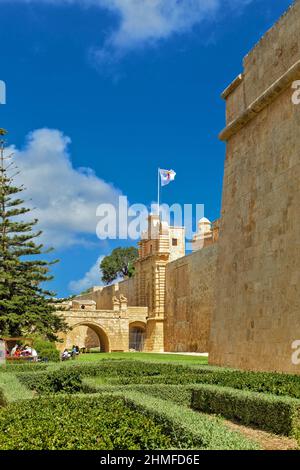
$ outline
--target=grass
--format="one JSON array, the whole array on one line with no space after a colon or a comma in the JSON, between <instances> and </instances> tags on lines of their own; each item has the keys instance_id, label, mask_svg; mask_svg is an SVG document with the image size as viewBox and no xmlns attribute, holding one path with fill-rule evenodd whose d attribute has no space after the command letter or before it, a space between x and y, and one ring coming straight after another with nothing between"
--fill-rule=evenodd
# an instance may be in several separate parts
<instances>
[{"instance_id":1,"label":"grass","mask_svg":"<svg viewBox=\"0 0 300 470\"><path fill-rule=\"evenodd\" d=\"M30 390L19 382L19 381L14 373L6 373L0 375L0 388L3 393L4 399L7 403L11 403L16 401L33 398L34 392Z\"/></svg>"},{"instance_id":2,"label":"grass","mask_svg":"<svg viewBox=\"0 0 300 470\"><path fill-rule=\"evenodd\" d=\"M139 352L133 353L125 353L94 353L80 354L78 358L74 361L83 362L91 362L98 361L106 359L118 359L142 361L153 362L164 362L179 363L200 365L204 365L208 364L208 357L202 356L197 356L174 354L146 353Z\"/></svg>"}]
</instances>

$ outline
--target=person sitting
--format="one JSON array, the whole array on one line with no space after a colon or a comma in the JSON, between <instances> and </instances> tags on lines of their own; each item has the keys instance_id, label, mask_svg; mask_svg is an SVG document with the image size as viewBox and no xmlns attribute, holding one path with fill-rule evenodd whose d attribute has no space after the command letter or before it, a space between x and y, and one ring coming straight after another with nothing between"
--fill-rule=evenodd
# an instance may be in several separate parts
<instances>
[{"instance_id":1,"label":"person sitting","mask_svg":"<svg viewBox=\"0 0 300 470\"><path fill-rule=\"evenodd\" d=\"M12 355L10 356L15 356L15 353L16 351L19 347L20 346L16 343L14 347L12 349L10 354Z\"/></svg>"},{"instance_id":2,"label":"person sitting","mask_svg":"<svg viewBox=\"0 0 300 470\"><path fill-rule=\"evenodd\" d=\"M21 352L21 356L26 357L31 356L32 352L32 348L31 348L27 345L26 344L24 348L23 348Z\"/></svg>"},{"instance_id":3,"label":"person sitting","mask_svg":"<svg viewBox=\"0 0 300 470\"><path fill-rule=\"evenodd\" d=\"M68 360L71 356L66 348L63 352L61 357L62 361Z\"/></svg>"},{"instance_id":4,"label":"person sitting","mask_svg":"<svg viewBox=\"0 0 300 470\"><path fill-rule=\"evenodd\" d=\"M14 353L14 357L19 358L21 357L21 348L18 346L15 351Z\"/></svg>"},{"instance_id":5,"label":"person sitting","mask_svg":"<svg viewBox=\"0 0 300 470\"><path fill-rule=\"evenodd\" d=\"M31 355L33 362L37 362L38 360L38 356L37 351L33 348L31 348Z\"/></svg>"},{"instance_id":6,"label":"person sitting","mask_svg":"<svg viewBox=\"0 0 300 470\"><path fill-rule=\"evenodd\" d=\"M77 354L77 350L75 345L73 345L71 353L71 356L73 360L75 359Z\"/></svg>"}]
</instances>

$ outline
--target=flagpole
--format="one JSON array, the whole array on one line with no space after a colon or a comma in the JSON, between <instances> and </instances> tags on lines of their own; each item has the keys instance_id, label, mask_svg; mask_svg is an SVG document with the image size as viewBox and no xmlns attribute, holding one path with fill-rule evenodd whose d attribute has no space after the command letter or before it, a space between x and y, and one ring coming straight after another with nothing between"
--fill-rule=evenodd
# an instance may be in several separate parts
<instances>
[{"instance_id":1,"label":"flagpole","mask_svg":"<svg viewBox=\"0 0 300 470\"><path fill-rule=\"evenodd\" d=\"M158 168L158 195L157 202L158 206L157 208L158 214L158 218L160 215L160 168Z\"/></svg>"}]
</instances>

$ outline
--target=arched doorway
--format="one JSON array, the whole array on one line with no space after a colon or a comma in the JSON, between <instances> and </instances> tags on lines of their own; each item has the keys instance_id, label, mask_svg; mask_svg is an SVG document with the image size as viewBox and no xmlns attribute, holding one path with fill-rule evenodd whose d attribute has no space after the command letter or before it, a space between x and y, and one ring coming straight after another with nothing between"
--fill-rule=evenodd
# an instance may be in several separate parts
<instances>
[{"instance_id":1,"label":"arched doorway","mask_svg":"<svg viewBox=\"0 0 300 470\"><path fill-rule=\"evenodd\" d=\"M104 329L98 325L94 323L90 322L82 322L72 326L72 330L67 334L66 343L66 348L70 348L74 345L80 346L78 348L83 348L97 352L110 352L110 346L108 336Z\"/></svg>"},{"instance_id":2,"label":"arched doorway","mask_svg":"<svg viewBox=\"0 0 300 470\"><path fill-rule=\"evenodd\" d=\"M145 337L146 328L146 324L142 322L134 322L129 325L129 350L142 351L143 351L144 347Z\"/></svg>"}]
</instances>

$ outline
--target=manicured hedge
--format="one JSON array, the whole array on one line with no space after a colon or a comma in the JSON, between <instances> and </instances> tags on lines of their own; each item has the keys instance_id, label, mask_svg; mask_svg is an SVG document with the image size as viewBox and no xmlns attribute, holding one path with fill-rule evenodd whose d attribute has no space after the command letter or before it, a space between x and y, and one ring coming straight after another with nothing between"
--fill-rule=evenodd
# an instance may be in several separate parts
<instances>
[{"instance_id":1,"label":"manicured hedge","mask_svg":"<svg viewBox=\"0 0 300 470\"><path fill-rule=\"evenodd\" d=\"M165 385L167 384L151 385L146 384L144 385L139 384L123 385L106 385L100 384L93 378L86 378L83 382L83 391L90 393L106 393L108 392L113 393L123 391L134 391L162 399L172 401L170 402L176 403L182 406L191 406L192 390L191 385L188 386L184 385Z\"/></svg>"},{"instance_id":2,"label":"manicured hedge","mask_svg":"<svg viewBox=\"0 0 300 470\"><path fill-rule=\"evenodd\" d=\"M65 364L60 368L71 369L69 368L75 369L85 376L96 376L115 377L120 378L125 376L129 378L144 377L157 377L163 375L174 375L181 374L186 372L191 373L191 369L184 366L160 363L156 363L128 360L103 360L96 363L82 363L74 361L74 362Z\"/></svg>"},{"instance_id":3,"label":"manicured hedge","mask_svg":"<svg viewBox=\"0 0 300 470\"><path fill-rule=\"evenodd\" d=\"M1 388L0 390L0 407L2 407L6 405L7 403L4 393L4 392Z\"/></svg>"},{"instance_id":4,"label":"manicured hedge","mask_svg":"<svg viewBox=\"0 0 300 470\"><path fill-rule=\"evenodd\" d=\"M25 361L21 362L12 362L6 361L6 366L0 366L0 373L23 372L36 372L44 370L48 369L48 365L44 363L40 363L26 362Z\"/></svg>"},{"instance_id":5,"label":"manicured hedge","mask_svg":"<svg viewBox=\"0 0 300 470\"><path fill-rule=\"evenodd\" d=\"M167 449L172 447L171 438L164 433L162 424L156 424L151 417L138 413L125 405L123 399L117 397L93 396L57 395L14 403L0 410L0 450L59 450L63 449L70 450L110 450Z\"/></svg>"},{"instance_id":6,"label":"manicured hedge","mask_svg":"<svg viewBox=\"0 0 300 470\"><path fill-rule=\"evenodd\" d=\"M170 435L177 448L187 449L224 450L249 450L257 449L258 445L252 441L246 438L239 433L231 431L228 427L224 425L220 419L198 413L194 411L171 402L154 397L149 396L133 391L122 391L119 396L123 396L127 405L136 410L155 419L155 421L163 426L164 431Z\"/></svg>"},{"instance_id":7,"label":"manicured hedge","mask_svg":"<svg viewBox=\"0 0 300 470\"><path fill-rule=\"evenodd\" d=\"M34 390L41 394L50 393L56 393L60 392L71 393L76 393L82 391L82 378L79 372L71 369L67 370L63 369L58 369L50 372L22 373L17 375L18 380L30 390Z\"/></svg>"},{"instance_id":8,"label":"manicured hedge","mask_svg":"<svg viewBox=\"0 0 300 470\"><path fill-rule=\"evenodd\" d=\"M255 425L262 429L279 434L300 438L300 400L287 397L280 397L273 395L237 390L231 388L207 385L202 385L193 390L192 397L192 407L197 410L207 413L219 414L230 419L237 420L246 425Z\"/></svg>"},{"instance_id":9,"label":"manicured hedge","mask_svg":"<svg viewBox=\"0 0 300 470\"><path fill-rule=\"evenodd\" d=\"M280 373L258 372L239 371L233 370L221 371L215 370L204 375L200 374L197 381L194 383L204 383L225 386L242 390L247 390L260 393L268 393L280 396L288 396L300 399L300 376Z\"/></svg>"},{"instance_id":10,"label":"manicured hedge","mask_svg":"<svg viewBox=\"0 0 300 470\"><path fill-rule=\"evenodd\" d=\"M109 362L104 365L90 365L87 367L77 366L78 370L85 376L103 377L103 381L107 383L128 385L131 384L167 384L171 385L199 384L207 384L225 386L242 390L247 390L262 393L268 393L280 396L288 396L300 399L300 375L294 375L274 373L254 372L240 371L231 369L219 369L215 367L202 366L196 367L165 364L159 364L124 361L115 363Z\"/></svg>"},{"instance_id":11,"label":"manicured hedge","mask_svg":"<svg viewBox=\"0 0 300 470\"><path fill-rule=\"evenodd\" d=\"M61 374L65 374L69 371L75 371L83 377L97 377L101 378L103 383L119 385L144 384L161 385L159 384L176 385L203 384L216 385L262 393L268 393L280 396L288 396L300 399L300 376L294 375L257 372L248 372L205 366L189 366L159 363L160 364L139 361L117 360L104 360L93 364L74 362L61 365L58 369ZM49 367L49 374L53 366ZM40 369L29 369L37 371Z\"/></svg>"}]
</instances>

